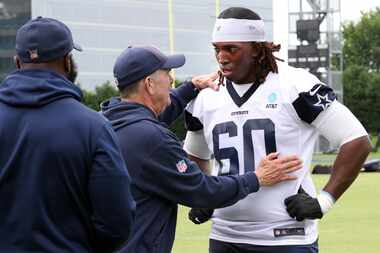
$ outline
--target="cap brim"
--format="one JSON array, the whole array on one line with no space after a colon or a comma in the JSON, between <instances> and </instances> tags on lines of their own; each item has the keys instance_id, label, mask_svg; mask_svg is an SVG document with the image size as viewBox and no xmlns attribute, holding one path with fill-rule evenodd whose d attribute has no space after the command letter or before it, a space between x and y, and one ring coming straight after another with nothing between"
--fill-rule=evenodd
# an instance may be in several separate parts
<instances>
[{"instance_id":1,"label":"cap brim","mask_svg":"<svg viewBox=\"0 0 380 253\"><path fill-rule=\"evenodd\" d=\"M82 47L79 45L75 43L73 43L73 48L78 51L83 51Z\"/></svg>"},{"instance_id":2,"label":"cap brim","mask_svg":"<svg viewBox=\"0 0 380 253\"><path fill-rule=\"evenodd\" d=\"M175 55L167 56L167 60L161 68L164 69L169 69L178 68L184 65L185 63L185 56L181 54L177 54L179 55Z\"/></svg>"}]
</instances>

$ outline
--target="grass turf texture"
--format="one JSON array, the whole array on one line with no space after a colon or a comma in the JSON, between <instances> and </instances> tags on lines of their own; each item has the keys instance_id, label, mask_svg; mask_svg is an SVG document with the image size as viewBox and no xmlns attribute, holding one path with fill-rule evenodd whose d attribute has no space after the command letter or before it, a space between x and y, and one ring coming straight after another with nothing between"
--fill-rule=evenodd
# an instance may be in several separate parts
<instances>
[{"instance_id":1,"label":"grass turf texture","mask_svg":"<svg viewBox=\"0 0 380 253\"><path fill-rule=\"evenodd\" d=\"M380 253L380 246L378 241L380 237L380 173L360 173L360 175L351 187L339 200L326 216L319 223L319 243L320 253ZM201 225L193 225L187 218L188 208L181 206L179 210L177 229L174 247L172 253L208 253L208 236L210 229L211 221ZM328 175L313 175L313 179L318 189L321 189L328 179ZM333 155L319 155L314 157L313 163L324 161L325 164L329 164L336 157ZM378 158L379 154L372 153L370 158Z\"/></svg>"}]
</instances>

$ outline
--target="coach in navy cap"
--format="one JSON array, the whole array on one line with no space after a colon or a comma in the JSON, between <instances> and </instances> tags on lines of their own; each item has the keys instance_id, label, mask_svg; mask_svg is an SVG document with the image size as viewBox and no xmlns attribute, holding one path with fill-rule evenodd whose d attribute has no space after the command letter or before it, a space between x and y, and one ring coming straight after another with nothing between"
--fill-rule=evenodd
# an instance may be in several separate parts
<instances>
[{"instance_id":1,"label":"coach in navy cap","mask_svg":"<svg viewBox=\"0 0 380 253\"><path fill-rule=\"evenodd\" d=\"M128 46L116 60L113 70L118 89L120 90L122 99L141 103L149 107L157 117L166 107L170 105L172 99L179 102L181 113L183 106L198 94L199 90L210 86L214 89L218 89L218 86L213 82L217 77L216 73L193 77L191 81L186 81L179 89L171 91L172 95L170 97L170 91L173 81L170 71L172 69L182 67L185 63L185 56L181 54L171 55L166 55L154 46ZM175 104L171 107L167 110L177 109ZM179 96L176 95L180 92Z\"/></svg>"},{"instance_id":2,"label":"coach in navy cap","mask_svg":"<svg viewBox=\"0 0 380 253\"><path fill-rule=\"evenodd\" d=\"M102 104L102 112L111 122L119 140L128 170L132 178L132 191L136 204L136 220L131 237L126 245L119 253L170 253L174 238L178 203L192 207L198 207L217 208L232 205L249 194L258 190L259 186L258 176L252 172L243 176L217 177L206 176L195 163L189 160L178 139L167 127L184 111L184 107L201 91L199 96L209 93L215 93L218 88L214 81L218 76L214 74L193 77L190 81L186 81L175 89L171 89L172 78L170 74L170 69L181 67L185 62L184 55L165 55L156 48L151 46L129 47L117 59L114 68L114 74L122 97L111 99ZM268 166L269 170L267 175L272 175L270 171L275 171L274 166ZM263 170L259 168L255 171L259 175Z\"/></svg>"},{"instance_id":3,"label":"coach in navy cap","mask_svg":"<svg viewBox=\"0 0 380 253\"><path fill-rule=\"evenodd\" d=\"M79 88L73 83L76 75L76 69L71 53L73 49L82 50L73 41L71 32L66 25L56 19L39 17L28 22L18 30L16 38L16 63L18 70L8 75L0 86L0 235L0 252L44 252L65 253L112 252L118 249L129 237L134 219L135 203L130 191L130 178L126 168L113 130L109 122L96 112L89 109L81 103L82 94Z\"/></svg>"},{"instance_id":4,"label":"coach in navy cap","mask_svg":"<svg viewBox=\"0 0 380 253\"><path fill-rule=\"evenodd\" d=\"M185 56L181 54L166 56L155 47L151 46L134 47L130 46L118 57L114 66L114 75L118 83L118 87L122 89L122 88L134 83L160 69L164 69L169 70L175 68L179 68L185 64Z\"/></svg>"}]
</instances>

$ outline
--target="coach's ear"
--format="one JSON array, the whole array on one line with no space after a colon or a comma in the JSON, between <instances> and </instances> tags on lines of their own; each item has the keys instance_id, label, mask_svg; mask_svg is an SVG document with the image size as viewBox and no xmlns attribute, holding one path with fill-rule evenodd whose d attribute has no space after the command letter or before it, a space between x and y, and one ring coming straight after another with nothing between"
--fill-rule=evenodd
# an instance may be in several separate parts
<instances>
[{"instance_id":1,"label":"coach's ear","mask_svg":"<svg viewBox=\"0 0 380 253\"><path fill-rule=\"evenodd\" d=\"M142 80L143 84L144 85L146 90L149 95L154 96L156 93L156 84L155 86L154 78L150 75L146 77Z\"/></svg>"}]
</instances>

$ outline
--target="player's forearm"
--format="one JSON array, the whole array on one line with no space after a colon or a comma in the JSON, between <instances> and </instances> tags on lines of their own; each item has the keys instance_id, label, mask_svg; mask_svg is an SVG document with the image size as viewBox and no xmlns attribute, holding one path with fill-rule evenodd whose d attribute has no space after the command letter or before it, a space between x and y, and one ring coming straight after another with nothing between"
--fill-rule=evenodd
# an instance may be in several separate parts
<instances>
[{"instance_id":1,"label":"player's forearm","mask_svg":"<svg viewBox=\"0 0 380 253\"><path fill-rule=\"evenodd\" d=\"M323 190L328 192L337 200L347 189L353 182L356 178L371 149L371 145L370 144L367 136L364 136L353 140L343 145L340 150L335 161L333 166L332 173L328 182Z\"/></svg>"},{"instance_id":2,"label":"player's forearm","mask_svg":"<svg viewBox=\"0 0 380 253\"><path fill-rule=\"evenodd\" d=\"M189 159L190 159L196 163L200 167L204 174L211 175L210 160L207 160L201 159L197 157L190 155L188 155Z\"/></svg>"}]
</instances>

